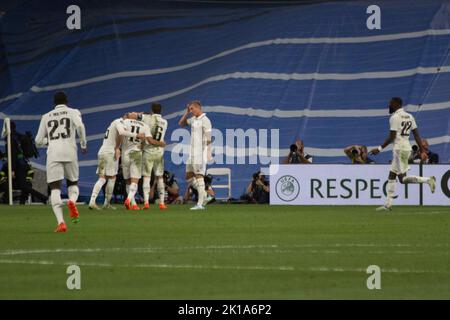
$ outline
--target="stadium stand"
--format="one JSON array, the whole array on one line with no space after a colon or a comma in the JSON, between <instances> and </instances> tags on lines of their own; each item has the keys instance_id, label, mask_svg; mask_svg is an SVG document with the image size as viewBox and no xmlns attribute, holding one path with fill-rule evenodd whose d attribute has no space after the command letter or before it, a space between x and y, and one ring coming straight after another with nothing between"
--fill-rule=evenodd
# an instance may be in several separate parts
<instances>
[{"instance_id":1,"label":"stadium stand","mask_svg":"<svg viewBox=\"0 0 450 320\"><path fill-rule=\"evenodd\" d=\"M288 153L289 147L300 136L305 142L306 152L312 155L315 163L347 163L343 148L350 144L375 146L382 142L388 131L387 101L393 96L400 96L417 120L422 136L427 138L432 149L444 159L449 159L450 141L449 109L450 105L450 3L446 1L376 1L382 8L382 30L367 30L366 25L368 3L355 1L292 5L216 4L133 1L108 1L106 8L95 1L81 1L82 15L82 30L67 30L65 9L71 2L65 0L51 3L26 1L11 7L0 16L0 118L11 117L25 131L37 132L40 116L52 107L52 95L57 90L63 90L69 95L70 105L81 110L88 134L88 155L79 157L81 170L80 189L82 195L88 195L96 178L96 155L108 124L127 111L148 109L150 101L160 101L164 107L163 114L170 121L166 141L170 145L164 159L167 169L180 178L184 175L184 166L175 164L171 159L171 151L178 139L173 134L187 102L194 99L201 100L215 128L226 137L226 129L279 129L279 150L281 159ZM248 157L245 165L217 164L232 170L232 196L238 198L244 191L253 174L268 163L248 164ZM391 152L383 152L377 159L378 163L388 163ZM32 162L38 168L45 168L45 156ZM29 6L27 11L20 6Z\"/></svg>"}]
</instances>

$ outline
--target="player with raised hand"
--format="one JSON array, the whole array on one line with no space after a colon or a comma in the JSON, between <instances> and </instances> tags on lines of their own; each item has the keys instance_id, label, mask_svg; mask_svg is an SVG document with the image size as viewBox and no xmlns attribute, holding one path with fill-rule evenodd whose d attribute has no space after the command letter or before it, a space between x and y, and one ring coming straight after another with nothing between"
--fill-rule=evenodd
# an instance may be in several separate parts
<instances>
[{"instance_id":1,"label":"player with raised hand","mask_svg":"<svg viewBox=\"0 0 450 320\"><path fill-rule=\"evenodd\" d=\"M212 138L212 127L211 122L202 110L201 101L195 100L188 104L185 114L182 117L179 122L180 127L188 125L191 127L191 137L190 154L186 164L186 179L188 183L198 191L198 203L190 210L204 210L207 198L206 195L204 177L206 173L206 163L212 159L212 152L211 148ZM192 117L188 118L190 114Z\"/></svg>"},{"instance_id":2,"label":"player with raised hand","mask_svg":"<svg viewBox=\"0 0 450 320\"><path fill-rule=\"evenodd\" d=\"M42 116L38 132L35 139L37 145L42 146L47 145L47 159L46 163L47 181L51 190L50 198L52 207L58 223L55 232L66 232L67 228L63 216L61 193L61 183L64 178L67 182L69 200L67 203L72 221L75 223L79 221L79 215L76 203L79 193L78 184L79 172L77 152L76 133L80 139L81 153L87 153L87 146L85 128L82 120L80 111L67 106L68 102L67 95L63 92L57 92L54 96L54 110L47 113Z\"/></svg>"},{"instance_id":3,"label":"player with raised hand","mask_svg":"<svg viewBox=\"0 0 450 320\"><path fill-rule=\"evenodd\" d=\"M122 164L123 176L126 181L127 187L127 197L124 203L127 210L140 210L135 201L135 197L138 187L138 183L142 175L142 142L140 139L131 137L124 137L122 140ZM165 145L164 141L158 141L152 138L149 127L141 121L133 119L127 119L123 121L125 127L129 132L138 134L143 133L145 139L143 139L149 143L162 147L166 146Z\"/></svg>"},{"instance_id":4,"label":"player with raised hand","mask_svg":"<svg viewBox=\"0 0 450 320\"><path fill-rule=\"evenodd\" d=\"M89 208L92 209L100 210L96 203L96 197L106 182L105 199L103 207L105 209L116 209L110 204L118 170L118 164L120 156L120 145L123 137L130 138L144 139L144 133L129 132L123 123L125 119L137 119L137 113L130 112L117 119L112 121L105 133L102 145L98 153L98 166L97 171L98 179L93 188L89 204Z\"/></svg>"},{"instance_id":5,"label":"player with raised hand","mask_svg":"<svg viewBox=\"0 0 450 320\"><path fill-rule=\"evenodd\" d=\"M412 149L409 141L410 133L412 132L416 142L419 147L422 160L426 160L427 155L423 147L422 140L419 134L415 120L413 116L405 111L402 107L402 100L398 97L393 97L390 101L389 107L390 119L390 134L383 144L376 148L371 150L371 154L376 155L393 142L393 157L387 183L387 196L385 204L376 210L381 211L391 210L393 198L395 193L396 177L398 177L399 181L404 184L413 183L428 184L433 194L436 186L436 177L405 176L409 169L408 160Z\"/></svg>"},{"instance_id":6,"label":"player with raised hand","mask_svg":"<svg viewBox=\"0 0 450 320\"><path fill-rule=\"evenodd\" d=\"M143 148L143 176L144 210L149 209L149 195L151 188L150 184L152 171L153 169L157 185L157 190L159 194L159 208L162 210L168 209L164 202L165 188L163 177L164 171L164 148L160 146L152 144L146 141ZM160 103L153 103L151 106L151 114L142 114L141 118L144 123L147 124L150 129L151 134L154 140L159 141L163 141L168 125L167 121L161 117L162 107Z\"/></svg>"}]
</instances>

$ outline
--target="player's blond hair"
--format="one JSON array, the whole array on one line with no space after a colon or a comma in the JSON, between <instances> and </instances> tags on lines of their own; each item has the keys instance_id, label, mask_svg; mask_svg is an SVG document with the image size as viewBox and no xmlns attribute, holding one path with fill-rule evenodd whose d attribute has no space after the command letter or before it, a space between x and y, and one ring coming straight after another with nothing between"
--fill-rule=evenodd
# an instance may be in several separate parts
<instances>
[{"instance_id":1,"label":"player's blond hair","mask_svg":"<svg viewBox=\"0 0 450 320\"><path fill-rule=\"evenodd\" d=\"M200 101L198 100L194 100L190 102L189 105L195 104L196 105L200 107L201 109L202 106Z\"/></svg>"}]
</instances>

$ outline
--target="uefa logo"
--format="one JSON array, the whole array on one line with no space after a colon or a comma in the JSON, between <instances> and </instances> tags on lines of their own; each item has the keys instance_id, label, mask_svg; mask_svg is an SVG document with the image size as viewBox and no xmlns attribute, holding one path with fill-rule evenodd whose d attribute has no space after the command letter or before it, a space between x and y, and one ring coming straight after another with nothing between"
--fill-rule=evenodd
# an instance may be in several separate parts
<instances>
[{"instance_id":1,"label":"uefa logo","mask_svg":"<svg viewBox=\"0 0 450 320\"><path fill-rule=\"evenodd\" d=\"M296 178L290 175L286 175L284 176L283 176L277 181L276 186L276 192L279 199L284 200L282 201L288 202L292 201L298 197L300 189L299 183Z\"/></svg>"}]
</instances>

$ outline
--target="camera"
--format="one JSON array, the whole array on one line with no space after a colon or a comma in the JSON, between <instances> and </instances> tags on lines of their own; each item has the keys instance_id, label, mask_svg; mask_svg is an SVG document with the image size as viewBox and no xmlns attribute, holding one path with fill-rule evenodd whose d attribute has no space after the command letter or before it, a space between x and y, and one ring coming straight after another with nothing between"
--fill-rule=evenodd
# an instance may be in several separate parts
<instances>
[{"instance_id":1,"label":"camera","mask_svg":"<svg viewBox=\"0 0 450 320\"><path fill-rule=\"evenodd\" d=\"M260 172L257 172L253 174L253 181L255 181L259 179Z\"/></svg>"},{"instance_id":2,"label":"camera","mask_svg":"<svg viewBox=\"0 0 450 320\"><path fill-rule=\"evenodd\" d=\"M358 156L359 154L359 152L355 147L351 152L354 157Z\"/></svg>"},{"instance_id":3,"label":"camera","mask_svg":"<svg viewBox=\"0 0 450 320\"><path fill-rule=\"evenodd\" d=\"M210 185L212 184L212 180L213 178L211 174L208 174L204 176L204 179L205 185Z\"/></svg>"},{"instance_id":4,"label":"camera","mask_svg":"<svg viewBox=\"0 0 450 320\"><path fill-rule=\"evenodd\" d=\"M163 175L163 179L165 183L166 184L171 185L173 182L174 178L174 174L167 171L164 171Z\"/></svg>"},{"instance_id":5,"label":"camera","mask_svg":"<svg viewBox=\"0 0 450 320\"><path fill-rule=\"evenodd\" d=\"M293 153L294 153L298 151L298 148L296 144L292 144L290 147L290 152Z\"/></svg>"},{"instance_id":6,"label":"camera","mask_svg":"<svg viewBox=\"0 0 450 320\"><path fill-rule=\"evenodd\" d=\"M414 145L413 144L412 149L415 154L419 149L420 148L416 145Z\"/></svg>"}]
</instances>

